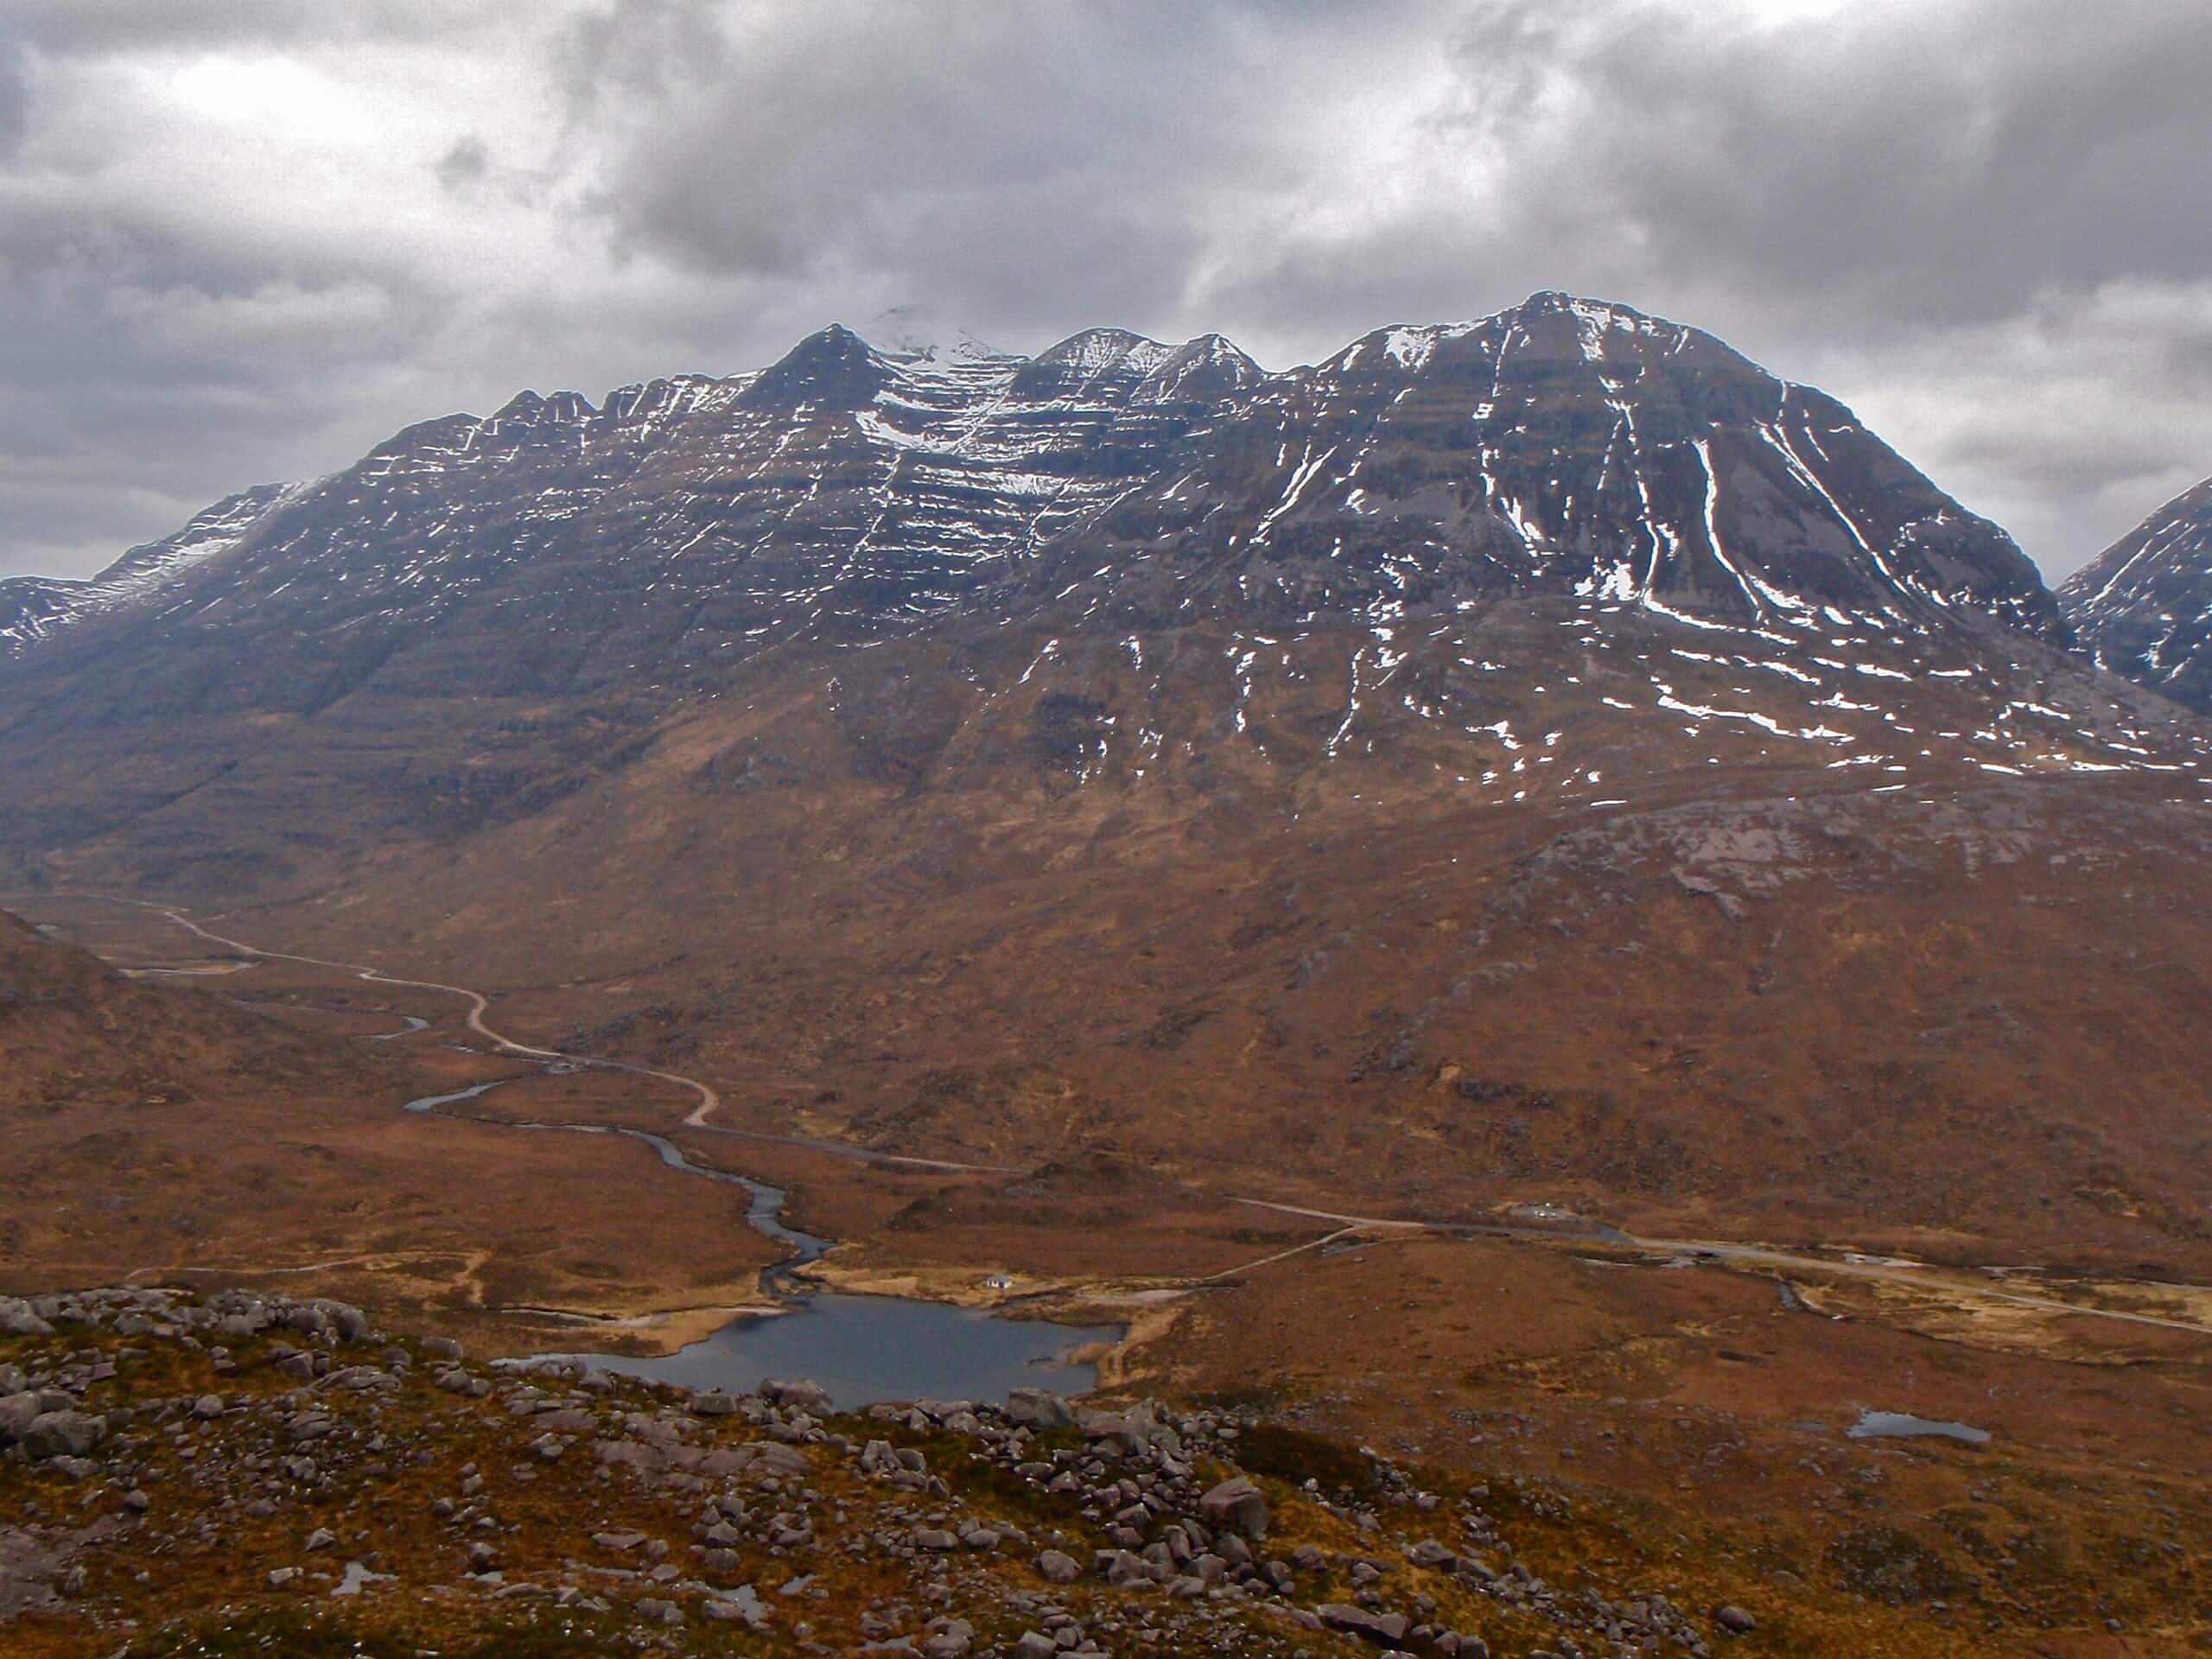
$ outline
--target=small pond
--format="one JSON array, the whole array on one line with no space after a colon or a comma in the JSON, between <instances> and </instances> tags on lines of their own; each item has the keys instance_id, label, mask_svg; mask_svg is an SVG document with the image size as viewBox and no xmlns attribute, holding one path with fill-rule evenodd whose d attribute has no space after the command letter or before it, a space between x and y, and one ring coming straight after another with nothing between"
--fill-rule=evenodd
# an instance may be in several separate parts
<instances>
[{"instance_id":1,"label":"small pond","mask_svg":"<svg viewBox=\"0 0 2212 1659\"><path fill-rule=\"evenodd\" d=\"M785 1259L762 1274L762 1284L783 1304L781 1313L742 1317L673 1354L649 1358L588 1351L540 1357L582 1361L599 1370L734 1392L750 1391L766 1377L811 1380L825 1389L839 1408L851 1409L880 1402L925 1399L1001 1402L1014 1387L1044 1387L1073 1395L1096 1386L1096 1367L1069 1359L1071 1350L1121 1340L1119 1327L1070 1325L902 1298L805 1291L788 1270L821 1257L831 1241L788 1227L780 1220L786 1193L779 1187L696 1163L675 1142L651 1132L597 1126L524 1122L504 1125L518 1130L620 1135L644 1141L671 1168L749 1191L748 1224L788 1247ZM404 1109L418 1115L454 1116L442 1109L482 1096L507 1079L410 1101Z\"/></svg>"},{"instance_id":2,"label":"small pond","mask_svg":"<svg viewBox=\"0 0 2212 1659\"><path fill-rule=\"evenodd\" d=\"M1066 1394L1081 1394L1096 1384L1095 1368L1068 1360L1068 1351L1086 1344L1116 1342L1123 1333L1115 1327L1077 1327L904 1299L824 1293L794 1297L785 1313L738 1320L674 1354L646 1359L589 1352L560 1357L583 1360L597 1369L732 1392L749 1391L766 1377L807 1378L823 1387L839 1408L850 1409L878 1402L924 1399L1001 1402L1014 1387L1045 1387Z\"/></svg>"},{"instance_id":3,"label":"small pond","mask_svg":"<svg viewBox=\"0 0 2212 1659\"><path fill-rule=\"evenodd\" d=\"M1861 1409L1858 1421L1846 1431L1847 1437L1853 1440L1927 1437L1944 1438L1974 1446L1986 1445L1991 1438L1989 1432L1958 1422L1928 1419L1904 1413Z\"/></svg>"}]
</instances>

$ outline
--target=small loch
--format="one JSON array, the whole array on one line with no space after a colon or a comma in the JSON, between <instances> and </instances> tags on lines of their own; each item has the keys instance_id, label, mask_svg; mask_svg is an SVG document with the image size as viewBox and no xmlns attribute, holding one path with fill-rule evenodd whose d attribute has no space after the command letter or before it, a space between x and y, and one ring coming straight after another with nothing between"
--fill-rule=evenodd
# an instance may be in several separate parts
<instances>
[{"instance_id":1,"label":"small loch","mask_svg":"<svg viewBox=\"0 0 2212 1659\"><path fill-rule=\"evenodd\" d=\"M1991 1438L1989 1432L1959 1422L1927 1419L1909 1414L1861 1408L1858 1421L1845 1431L1848 1439L1856 1440L1890 1438L1942 1438L1973 1446L1986 1445Z\"/></svg>"},{"instance_id":2,"label":"small loch","mask_svg":"<svg viewBox=\"0 0 2212 1659\"><path fill-rule=\"evenodd\" d=\"M749 1191L748 1224L786 1246L788 1254L762 1274L762 1283L780 1305L774 1312L744 1316L672 1354L648 1357L584 1351L537 1357L582 1362L598 1370L733 1392L750 1391L766 1377L804 1378L822 1385L839 1408L851 1409L881 1402L927 1399L1001 1402L1014 1387L1042 1387L1075 1395L1096 1385L1096 1367L1071 1357L1086 1346L1117 1343L1125 1332L1118 1326L1077 1326L904 1298L809 1291L790 1272L821 1257L832 1242L790 1227L780 1219L786 1196L782 1188L694 1162L674 1141L647 1131L588 1125L524 1122L501 1125L524 1131L620 1135L645 1142L671 1168ZM510 1078L407 1102L404 1109L416 1115L459 1116L446 1109L484 1095Z\"/></svg>"},{"instance_id":3,"label":"small loch","mask_svg":"<svg viewBox=\"0 0 2212 1659\"><path fill-rule=\"evenodd\" d=\"M737 1320L671 1355L645 1358L589 1352L556 1357L584 1361L596 1369L705 1388L748 1391L767 1377L804 1378L822 1385L839 1408L850 1409L882 1401L947 1400L1002 1402L1013 1388L1041 1387L1075 1395L1096 1385L1096 1368L1070 1359L1071 1351L1088 1344L1113 1344L1123 1334L1117 1327L1077 1327L910 1300L822 1292L794 1297L785 1312Z\"/></svg>"}]
</instances>

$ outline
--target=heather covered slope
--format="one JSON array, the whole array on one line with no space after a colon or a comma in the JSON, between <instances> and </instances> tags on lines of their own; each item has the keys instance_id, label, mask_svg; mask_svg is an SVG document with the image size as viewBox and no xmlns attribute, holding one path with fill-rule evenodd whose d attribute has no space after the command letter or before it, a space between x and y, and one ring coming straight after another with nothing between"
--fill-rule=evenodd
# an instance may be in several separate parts
<instances>
[{"instance_id":1,"label":"heather covered slope","mask_svg":"<svg viewBox=\"0 0 2212 1659\"><path fill-rule=\"evenodd\" d=\"M2139 1651L2105 1639L2106 1622L2185 1641L2202 1493L2181 1483L2130 1492L2016 1450L1897 1452L1816 1439L1778 1443L1726 1412L1654 1414L1651 1455L1691 1475L1725 1460L1788 1521L1676 1510L1592 1487L1580 1468L1523 1470L1527 1452L1605 1451L1600 1440L1551 1427L1459 1436L1427 1459L1298 1427L1243 1403L1071 1402L1032 1389L1005 1403L928 1402L839 1410L804 1380L699 1394L558 1364L518 1370L339 1303L278 1293L118 1287L0 1306L0 1647L39 1659L156 1659L257 1654L465 1655L917 1653L935 1659L1221 1654L1344 1659L1386 1649L1476 1659L1549 1653L1787 1654L1980 1659L2049 1641L2085 1656ZM1899 1490L1957 1500L1946 1527L1891 1525ZM1831 1548L1815 1516L1855 1492ZM1987 1534L2034 1542L2001 1559Z\"/></svg>"},{"instance_id":2,"label":"heather covered slope","mask_svg":"<svg viewBox=\"0 0 2212 1659\"><path fill-rule=\"evenodd\" d=\"M265 1092L328 1082L344 1069L341 1050L213 997L127 978L83 950L44 936L16 916L0 911L0 1108L67 1110L89 1119L108 1109L180 1105L231 1091Z\"/></svg>"}]
</instances>

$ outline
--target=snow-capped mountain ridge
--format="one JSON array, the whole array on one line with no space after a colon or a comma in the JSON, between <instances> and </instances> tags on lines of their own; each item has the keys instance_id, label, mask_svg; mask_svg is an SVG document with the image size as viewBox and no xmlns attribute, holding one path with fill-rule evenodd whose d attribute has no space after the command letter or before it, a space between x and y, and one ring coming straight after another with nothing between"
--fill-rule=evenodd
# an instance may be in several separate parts
<instances>
[{"instance_id":1,"label":"snow-capped mountain ridge","mask_svg":"<svg viewBox=\"0 0 2212 1659\"><path fill-rule=\"evenodd\" d=\"M666 790L892 789L906 798L1128 791L1158 803L1288 801L1307 788L1364 796L1380 780L1450 810L1591 811L1730 777L1747 786L1895 791L1961 779L2103 776L2196 796L2211 785L2205 731L2072 657L2050 596L2009 537L1939 490L1830 397L1771 376L1708 335L1617 308L1544 296L1475 323L1378 329L1319 363L1271 375L1212 335L1177 346L1094 329L1033 357L887 351L834 324L755 373L648 380L605 395L521 393L495 411L420 423L329 478L221 513L225 550L113 572L99 601L0 588L17 644L0 662L1 855L29 856L115 833L152 858L297 868L301 848L524 818L618 768L650 766Z\"/></svg>"},{"instance_id":2,"label":"snow-capped mountain ridge","mask_svg":"<svg viewBox=\"0 0 2212 1659\"><path fill-rule=\"evenodd\" d=\"M811 630L893 633L1039 564L1110 550L1127 575L1138 551L1173 558L1182 576L1249 565L1240 601L1302 613L1325 592L1365 618L1422 588L1436 604L1530 588L1639 603L1659 612L1772 629L1835 610L1916 628L1955 608L2050 639L2065 631L2032 569L2002 531L1944 496L1824 395L1772 377L1711 336L1621 307L1546 292L1492 318L1378 329L1317 365L1271 375L1218 334L1171 346L1118 328L1086 329L1029 358L970 347L887 351L833 323L759 372L647 380L605 394L522 392L488 416L453 416L410 427L342 472L284 494L222 505L230 546L250 543L240 609L257 583L336 606L317 626L421 623L525 567L599 613L610 592L688 594L693 612L744 623L697 643L717 652ZM183 557L74 585L0 583L0 634L20 653L92 611L168 604L197 565Z\"/></svg>"},{"instance_id":3,"label":"snow-capped mountain ridge","mask_svg":"<svg viewBox=\"0 0 2212 1659\"><path fill-rule=\"evenodd\" d=\"M190 569L239 545L260 520L280 505L299 498L309 486L272 484L249 487L207 508L171 535L130 549L95 577L79 580L34 577L0 581L0 654L24 648L82 619L150 595Z\"/></svg>"},{"instance_id":4,"label":"snow-capped mountain ridge","mask_svg":"<svg viewBox=\"0 0 2212 1659\"><path fill-rule=\"evenodd\" d=\"M2060 601L2083 644L2100 664L2204 711L2212 713L2212 478L2208 478L2152 512L2125 537L2067 580L2059 589Z\"/></svg>"}]
</instances>

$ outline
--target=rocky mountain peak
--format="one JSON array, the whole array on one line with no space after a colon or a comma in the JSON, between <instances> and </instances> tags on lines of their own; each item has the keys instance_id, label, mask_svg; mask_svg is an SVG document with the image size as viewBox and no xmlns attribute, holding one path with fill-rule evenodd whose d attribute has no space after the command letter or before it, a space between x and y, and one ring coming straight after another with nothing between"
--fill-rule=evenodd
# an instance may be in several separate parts
<instances>
[{"instance_id":1,"label":"rocky mountain peak","mask_svg":"<svg viewBox=\"0 0 2212 1659\"><path fill-rule=\"evenodd\" d=\"M804 407L817 410L859 409L874 401L891 381L890 365L863 338L842 323L834 323L804 339L750 384L741 398L747 407L766 410L790 410Z\"/></svg>"},{"instance_id":2,"label":"rocky mountain peak","mask_svg":"<svg viewBox=\"0 0 2212 1659\"><path fill-rule=\"evenodd\" d=\"M2212 712L2212 480L2208 478L2163 505L2061 586L2059 600L2085 646L2099 664L2203 711Z\"/></svg>"}]
</instances>

